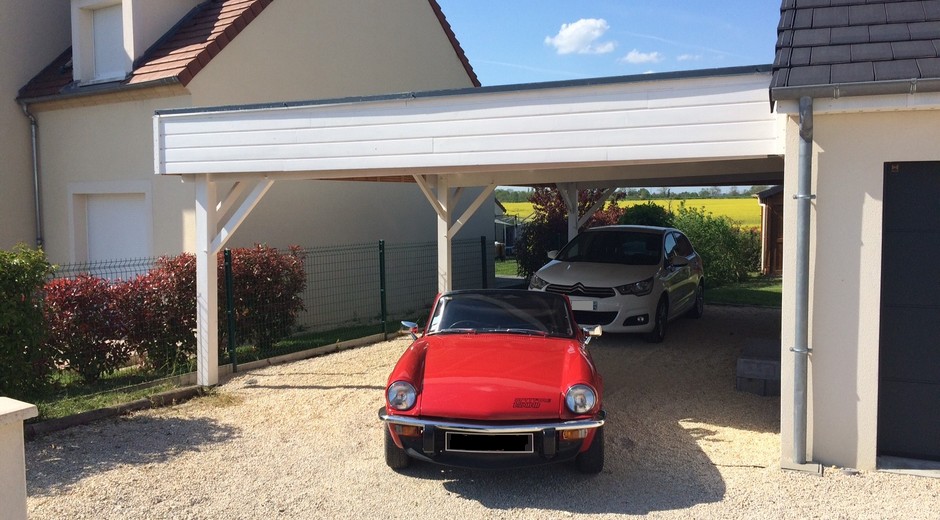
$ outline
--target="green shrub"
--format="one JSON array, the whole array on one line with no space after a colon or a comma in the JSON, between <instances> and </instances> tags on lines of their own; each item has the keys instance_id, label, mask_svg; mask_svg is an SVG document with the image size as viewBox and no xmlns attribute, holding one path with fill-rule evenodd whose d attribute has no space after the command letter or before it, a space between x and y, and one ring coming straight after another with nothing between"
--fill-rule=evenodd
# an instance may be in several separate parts
<instances>
[{"instance_id":1,"label":"green shrub","mask_svg":"<svg viewBox=\"0 0 940 520\"><path fill-rule=\"evenodd\" d=\"M760 236L753 230L743 230L726 217L716 217L701 208L691 208L682 203L673 217L673 225L687 235L698 253L702 256L707 283L713 287L746 280L748 273L757 269L760 261Z\"/></svg>"},{"instance_id":2,"label":"green shrub","mask_svg":"<svg viewBox=\"0 0 940 520\"><path fill-rule=\"evenodd\" d=\"M123 315L118 304L120 294L108 280L84 274L72 279L65 278L51 280L45 286L44 314L47 327L46 343L54 353L57 363L75 371L87 381L97 381L101 375L111 373L127 364L131 352L124 338L126 329Z\"/></svg>"},{"instance_id":3,"label":"green shrub","mask_svg":"<svg viewBox=\"0 0 940 520\"><path fill-rule=\"evenodd\" d=\"M666 227L673 227L673 214L665 208L652 202L648 202L644 204L637 204L627 208L625 210L619 221L620 224L639 225Z\"/></svg>"},{"instance_id":4,"label":"green shrub","mask_svg":"<svg viewBox=\"0 0 940 520\"><path fill-rule=\"evenodd\" d=\"M53 268L48 262L43 251L31 249L23 245L18 245L11 251L0 251L0 395L19 397L29 396L47 386L53 367L52 357L43 341L44 330L40 294L43 284Z\"/></svg>"}]
</instances>

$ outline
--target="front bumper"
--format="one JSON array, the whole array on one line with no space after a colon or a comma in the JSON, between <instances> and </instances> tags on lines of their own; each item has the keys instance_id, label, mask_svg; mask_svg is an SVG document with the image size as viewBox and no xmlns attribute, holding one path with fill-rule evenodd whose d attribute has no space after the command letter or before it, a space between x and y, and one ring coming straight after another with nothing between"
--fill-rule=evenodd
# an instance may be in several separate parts
<instances>
[{"instance_id":1,"label":"front bumper","mask_svg":"<svg viewBox=\"0 0 940 520\"><path fill-rule=\"evenodd\" d=\"M398 440L409 456L426 461L451 466L492 469L541 465L573 459L585 448L585 444L593 441L595 429L603 426L607 413L602 410L591 419L549 422L517 423L497 423L477 421L457 422L408 416L390 415L384 406L378 411L379 418L387 423L394 439ZM464 436L478 438L483 449L453 449L448 436ZM530 435L530 441L524 448L503 450L499 439L516 439ZM565 440L560 432L572 430L589 430L583 439ZM419 427L420 436L398 435L395 425Z\"/></svg>"}]
</instances>

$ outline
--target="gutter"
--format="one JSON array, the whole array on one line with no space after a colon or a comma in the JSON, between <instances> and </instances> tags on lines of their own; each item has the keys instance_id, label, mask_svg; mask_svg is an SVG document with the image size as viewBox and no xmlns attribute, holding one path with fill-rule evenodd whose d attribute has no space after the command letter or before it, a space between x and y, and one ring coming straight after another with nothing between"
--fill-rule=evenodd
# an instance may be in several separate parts
<instances>
[{"instance_id":1,"label":"gutter","mask_svg":"<svg viewBox=\"0 0 940 520\"><path fill-rule=\"evenodd\" d=\"M31 137L32 163L35 218L36 247L41 249L44 245L41 194L40 172L38 158L38 123L34 115L29 112L28 106L25 102L21 102L21 107L24 114L30 121Z\"/></svg>"},{"instance_id":2,"label":"gutter","mask_svg":"<svg viewBox=\"0 0 940 520\"><path fill-rule=\"evenodd\" d=\"M798 100L805 97L821 99L829 98L836 99L843 97L880 95L903 94L911 95L921 93L940 92L940 78L912 78L903 80L877 81L850 83L784 87L771 87L771 101L790 100Z\"/></svg>"}]
</instances>

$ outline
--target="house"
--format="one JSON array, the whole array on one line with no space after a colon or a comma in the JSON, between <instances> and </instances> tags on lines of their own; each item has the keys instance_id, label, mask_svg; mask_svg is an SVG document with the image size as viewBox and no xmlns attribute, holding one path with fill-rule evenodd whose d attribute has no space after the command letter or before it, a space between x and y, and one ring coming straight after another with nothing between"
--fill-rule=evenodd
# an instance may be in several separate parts
<instances>
[{"instance_id":1,"label":"house","mask_svg":"<svg viewBox=\"0 0 940 520\"><path fill-rule=\"evenodd\" d=\"M783 374L798 374L782 381L781 431L784 457L864 469L897 464L891 457L940 460L940 299L940 271L931 266L940 249L940 1L835 1L783 0L770 93L777 112L786 117L786 143L783 281ZM793 243L808 236L804 259ZM807 323L793 311L806 303ZM806 228L801 230L801 203L807 211ZM805 366L808 378L805 386L797 379ZM801 396L806 399L805 417L800 418ZM799 429L805 424L805 438L789 433ZM800 289L806 289L806 302L798 302ZM802 345L800 329L805 326L807 342Z\"/></svg>"},{"instance_id":2,"label":"house","mask_svg":"<svg viewBox=\"0 0 940 520\"><path fill-rule=\"evenodd\" d=\"M8 250L19 243L35 246L37 241L34 179L32 166L30 122L15 99L18 90L70 44L69 3L64 0L35 0L27 2L16 0L0 0L0 41L0 94L0 158L0 217L0 249Z\"/></svg>"},{"instance_id":3,"label":"house","mask_svg":"<svg viewBox=\"0 0 940 520\"><path fill-rule=\"evenodd\" d=\"M57 18L58 28L49 48L27 46L22 60L33 75L21 79L19 92L6 90L36 120L40 213L42 243L50 259L58 264L174 254L194 250L194 184L153 175L153 113L162 109L281 102L479 86L478 81L436 0L367 1L321 0L72 0L62 12L61 2L30 2L30 10L7 8L3 24L39 27L42 15ZM262 242L279 248L293 243L307 246L358 243L382 239L392 242L433 241L433 212L413 186L402 184L354 184L338 181L283 183L268 192L230 244L237 247ZM16 215L33 215L29 119L3 112L4 118L16 119L16 145L4 143L4 157L17 157L13 165L2 164L3 177L21 180L16 191L3 190L1 208L13 203ZM484 217L469 223L473 236L492 236L493 228ZM220 162L239 155L239 134L235 128ZM25 47L4 31L2 54L7 57ZM33 235L20 230L2 245ZM346 218L357 208L368 210L362 218ZM224 193L232 189L233 182L219 184ZM285 143L284 160L290 160L290 143ZM346 223L341 227L326 225L339 219Z\"/></svg>"},{"instance_id":4,"label":"house","mask_svg":"<svg viewBox=\"0 0 940 520\"><path fill-rule=\"evenodd\" d=\"M757 197L761 208L761 273L765 275L782 276L783 240L783 186L774 186L758 193Z\"/></svg>"}]
</instances>

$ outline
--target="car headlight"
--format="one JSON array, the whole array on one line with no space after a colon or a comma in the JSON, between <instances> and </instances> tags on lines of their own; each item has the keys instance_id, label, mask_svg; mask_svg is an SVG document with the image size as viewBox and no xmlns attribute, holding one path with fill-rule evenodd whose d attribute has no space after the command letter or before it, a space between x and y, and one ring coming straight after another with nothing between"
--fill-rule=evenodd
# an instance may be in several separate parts
<instances>
[{"instance_id":1,"label":"car headlight","mask_svg":"<svg viewBox=\"0 0 940 520\"><path fill-rule=\"evenodd\" d=\"M567 392L565 398L566 405L571 412L578 414L582 414L587 413L593 409L596 403L596 395L593 389L586 385L579 384L571 387Z\"/></svg>"},{"instance_id":2,"label":"car headlight","mask_svg":"<svg viewBox=\"0 0 940 520\"><path fill-rule=\"evenodd\" d=\"M649 295L652 290L653 286L653 277L637 282L614 287L621 295L627 295L631 294L639 296Z\"/></svg>"},{"instance_id":3,"label":"car headlight","mask_svg":"<svg viewBox=\"0 0 940 520\"><path fill-rule=\"evenodd\" d=\"M533 274L530 281L529 286L529 290L540 290L544 288L549 285L548 282L541 278L537 275Z\"/></svg>"},{"instance_id":4,"label":"car headlight","mask_svg":"<svg viewBox=\"0 0 940 520\"><path fill-rule=\"evenodd\" d=\"M393 408L400 411L405 411L410 409L415 405L417 393L414 387L410 383L402 381L397 381L388 386L387 397L389 405Z\"/></svg>"}]
</instances>

